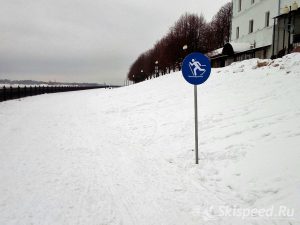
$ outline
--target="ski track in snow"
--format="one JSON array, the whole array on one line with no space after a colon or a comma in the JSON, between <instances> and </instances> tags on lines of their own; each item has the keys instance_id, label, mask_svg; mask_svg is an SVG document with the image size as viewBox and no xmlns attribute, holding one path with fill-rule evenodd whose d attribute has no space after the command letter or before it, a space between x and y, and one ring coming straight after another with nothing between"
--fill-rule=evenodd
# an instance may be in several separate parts
<instances>
[{"instance_id":1,"label":"ski track in snow","mask_svg":"<svg viewBox=\"0 0 300 225\"><path fill-rule=\"evenodd\" d=\"M111 90L92 90L64 93L48 94L0 103L0 225L51 225L55 224L72 225L137 225L264 224L297 224L299 220L299 199L300 181L299 174L300 116L299 53L276 60L281 66L252 69L256 62L255 59L237 63L225 68L213 70L211 77L206 83L198 88L199 100L199 135L200 165L194 165L193 88L185 82L179 73L169 75L128 87ZM295 208L296 218L282 220L266 218L244 220L232 217L218 217L215 211L208 209L221 205L230 206L262 208L282 204Z\"/></svg>"}]
</instances>

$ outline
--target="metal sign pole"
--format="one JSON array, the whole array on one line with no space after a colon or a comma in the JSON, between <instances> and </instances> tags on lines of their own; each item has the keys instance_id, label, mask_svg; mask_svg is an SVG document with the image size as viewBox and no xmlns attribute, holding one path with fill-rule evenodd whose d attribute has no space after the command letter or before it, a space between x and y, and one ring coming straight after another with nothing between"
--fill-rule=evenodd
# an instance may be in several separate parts
<instances>
[{"instance_id":1,"label":"metal sign pole","mask_svg":"<svg viewBox=\"0 0 300 225\"><path fill-rule=\"evenodd\" d=\"M189 83L193 85L194 85L194 99L195 133L195 163L197 164L199 163L198 146L198 112L197 91L197 85L203 84L209 77L211 72L211 66L210 61L208 57L198 52L194 52L185 57L182 63L182 74L185 80Z\"/></svg>"},{"instance_id":2,"label":"metal sign pole","mask_svg":"<svg viewBox=\"0 0 300 225\"><path fill-rule=\"evenodd\" d=\"M194 85L194 104L195 120L195 161L197 165L199 160L198 155L198 112L197 95L197 85Z\"/></svg>"}]
</instances>

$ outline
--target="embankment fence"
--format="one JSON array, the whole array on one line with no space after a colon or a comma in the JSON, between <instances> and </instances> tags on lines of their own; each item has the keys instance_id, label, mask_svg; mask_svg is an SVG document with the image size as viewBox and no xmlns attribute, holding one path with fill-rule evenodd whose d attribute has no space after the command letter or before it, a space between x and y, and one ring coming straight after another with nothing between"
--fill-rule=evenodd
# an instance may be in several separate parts
<instances>
[{"instance_id":1,"label":"embankment fence","mask_svg":"<svg viewBox=\"0 0 300 225\"><path fill-rule=\"evenodd\" d=\"M18 86L19 87L6 86L2 86L0 89L0 102L8 100L21 98L29 96L39 95L49 93L65 92L74 91L84 90L95 89L104 88L108 88L111 86L26 86L22 87Z\"/></svg>"}]
</instances>

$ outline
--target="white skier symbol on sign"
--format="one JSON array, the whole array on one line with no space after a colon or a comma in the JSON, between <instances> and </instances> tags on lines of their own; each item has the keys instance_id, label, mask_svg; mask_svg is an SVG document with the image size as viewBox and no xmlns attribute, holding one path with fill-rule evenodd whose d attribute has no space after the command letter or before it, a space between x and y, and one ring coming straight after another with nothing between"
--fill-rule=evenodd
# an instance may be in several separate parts
<instances>
[{"instance_id":1,"label":"white skier symbol on sign","mask_svg":"<svg viewBox=\"0 0 300 225\"><path fill-rule=\"evenodd\" d=\"M206 71L206 70L202 68L201 67L201 66L204 67L207 65L201 65L201 63L200 62L195 60L196 59L192 59L192 62L189 62L189 66L191 71L193 75L194 76L188 76L191 77L197 78L198 77L204 77L202 76ZM197 71L201 72L200 73L198 76Z\"/></svg>"}]
</instances>

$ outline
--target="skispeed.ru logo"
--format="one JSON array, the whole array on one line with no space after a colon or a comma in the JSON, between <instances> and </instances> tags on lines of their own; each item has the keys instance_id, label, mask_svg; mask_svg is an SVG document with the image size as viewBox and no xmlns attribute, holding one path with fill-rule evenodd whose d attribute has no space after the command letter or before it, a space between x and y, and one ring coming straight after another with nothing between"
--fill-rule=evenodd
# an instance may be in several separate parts
<instances>
[{"instance_id":1,"label":"skispeed.ru logo","mask_svg":"<svg viewBox=\"0 0 300 225\"><path fill-rule=\"evenodd\" d=\"M295 219L295 210L294 208L290 208L284 205L276 206L278 207L272 206L268 208L243 208L235 206L210 206L201 211L200 209L201 216L204 221L208 221L217 220L221 218L228 217L235 217L240 218L243 220L250 219L254 219L267 218L273 220L286 220Z\"/></svg>"}]
</instances>

